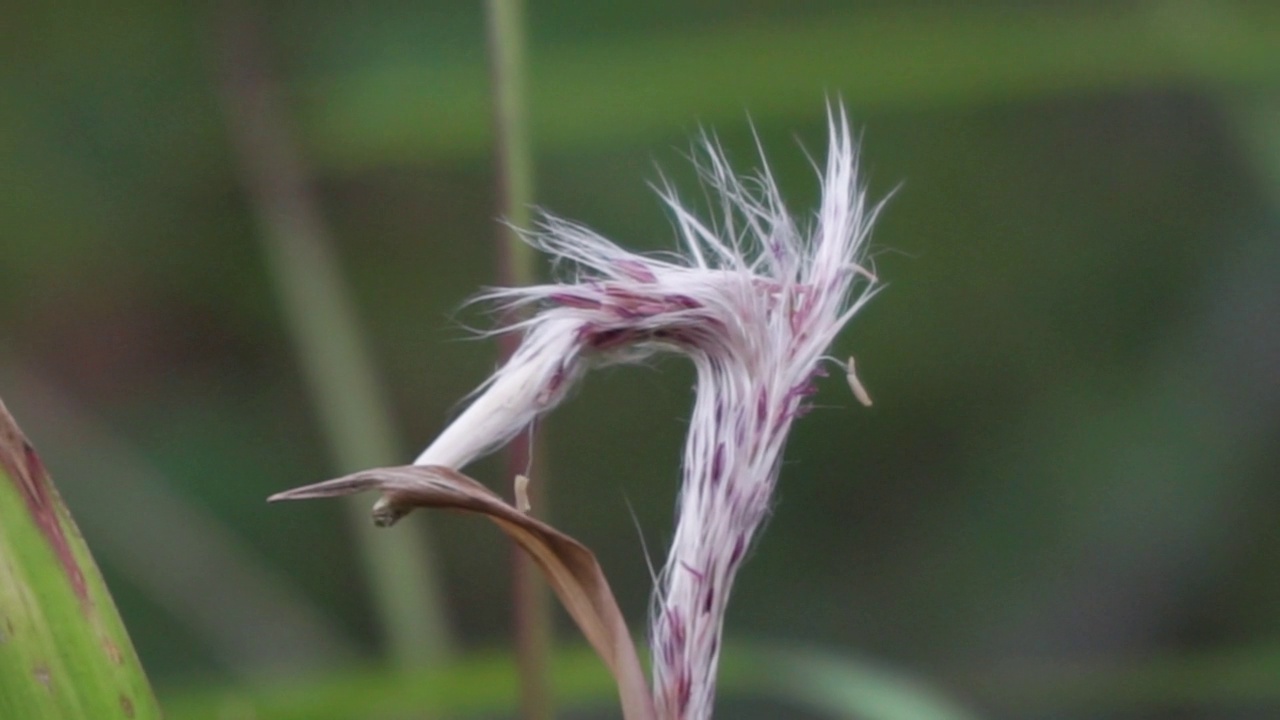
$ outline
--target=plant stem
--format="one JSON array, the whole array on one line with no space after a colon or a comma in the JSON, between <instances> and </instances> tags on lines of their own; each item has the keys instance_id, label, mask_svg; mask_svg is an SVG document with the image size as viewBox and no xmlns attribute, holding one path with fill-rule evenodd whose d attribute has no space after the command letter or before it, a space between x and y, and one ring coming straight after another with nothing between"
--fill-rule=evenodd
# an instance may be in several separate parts
<instances>
[{"instance_id":1,"label":"plant stem","mask_svg":"<svg viewBox=\"0 0 1280 720\"><path fill-rule=\"evenodd\" d=\"M257 22L246 7L229 1L220 51L224 104L244 178L261 225L260 235L270 274L278 292L282 310L335 464L342 473L386 464L397 459L389 413L329 236L309 186L307 173L289 132L268 68ZM430 547L421 532L379 532L370 521L367 501L353 499L349 505L358 543L389 654L401 666L441 664L449 654L450 640Z\"/></svg>"},{"instance_id":2,"label":"plant stem","mask_svg":"<svg viewBox=\"0 0 1280 720\"><path fill-rule=\"evenodd\" d=\"M533 250L520 240L515 229L528 228L533 191L532 162L527 133L526 109L524 96L526 56L524 42L524 0L488 0L486 8L498 202L500 213L510 225L501 227L498 242L499 283L508 286L531 284L535 279ZM513 586L517 660L521 679L521 716L527 720L549 720L553 714L548 672L551 650L551 620L549 595L530 559L513 547ZM535 477L528 490L533 509L545 517L547 508L545 467L540 462L537 472L530 473L529 464L534 454L534 438L525 432L510 443L504 457L508 477L529 473ZM507 334L500 351L504 359L513 353L519 338Z\"/></svg>"}]
</instances>

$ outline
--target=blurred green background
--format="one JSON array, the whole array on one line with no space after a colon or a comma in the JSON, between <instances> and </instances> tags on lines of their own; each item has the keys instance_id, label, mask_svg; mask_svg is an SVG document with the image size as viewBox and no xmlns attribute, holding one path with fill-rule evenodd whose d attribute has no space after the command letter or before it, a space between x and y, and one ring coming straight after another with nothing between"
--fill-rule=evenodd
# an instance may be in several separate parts
<instances>
[{"instance_id":1,"label":"blurred green background","mask_svg":"<svg viewBox=\"0 0 1280 720\"><path fill-rule=\"evenodd\" d=\"M740 169L756 166L752 125L795 212L815 206L817 183L806 154L825 154L825 99L841 97L862 136L864 173L874 197L892 196L874 237L877 271L890 285L842 336L835 355L855 354L876 406L864 410L834 377L792 437L771 523L737 584L726 637L740 646L784 644L807 658L844 658L843 688L866 666L914 679L981 717L1271 718L1280 714L1280 17L1277 2L814 2L703 0L600 3L532 0L527 6L529 119L538 204L637 249L669 248L674 230L648 185L664 174L698 199L686 155L699 128L713 128ZM0 41L0 393L42 452L101 564L160 696L238 716L232 698L359 672L377 678L386 646L349 517L340 503L266 506L267 494L339 473L296 352L262 237L271 230L241 159L220 66L274 74L278 114L347 285L396 430L387 465L412 459L494 366L494 345L468 338L492 319L461 302L494 279L496 220L483 9L478 3L269 2L247 17L215 3L18 3L6 6ZM641 539L660 557L668 536L692 373L678 360L597 373L545 427L547 473L555 522L596 550L630 619L642 624L650 585ZM483 521L435 515L413 520L431 536L460 663L503 657L510 635L508 545ZM764 705L726 676L722 717L810 717L790 704ZM612 692L602 679L581 697L608 718ZM506 489L497 462L485 461L471 473ZM237 54L246 28L255 27L261 55ZM577 633L561 621L564 643L579 647Z\"/></svg>"}]
</instances>

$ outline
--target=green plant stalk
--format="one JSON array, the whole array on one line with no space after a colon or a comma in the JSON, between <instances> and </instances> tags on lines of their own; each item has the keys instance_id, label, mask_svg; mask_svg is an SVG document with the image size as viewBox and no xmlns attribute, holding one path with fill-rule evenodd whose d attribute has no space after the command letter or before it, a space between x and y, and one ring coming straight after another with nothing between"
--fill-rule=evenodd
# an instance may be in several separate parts
<instances>
[{"instance_id":1,"label":"green plant stalk","mask_svg":"<svg viewBox=\"0 0 1280 720\"><path fill-rule=\"evenodd\" d=\"M247 184L262 227L260 235L269 270L333 459L342 473L382 465L397 458L390 418L357 316L326 229L308 187L307 177L286 127L272 83L265 77L266 65L254 20L232 4L223 50L223 89L229 122ZM401 666L442 664L450 654L451 640L431 549L422 532L379 532L370 521L367 503L353 498L348 504L360 551L391 658Z\"/></svg>"},{"instance_id":2,"label":"green plant stalk","mask_svg":"<svg viewBox=\"0 0 1280 720\"><path fill-rule=\"evenodd\" d=\"M507 286L532 284L536 280L535 259L531 248L520 239L516 230L529 227L533 188L533 172L524 94L526 65L523 0L487 0L486 9L497 191L500 214L510 226L502 226L498 240L499 283ZM519 667L521 717L527 720L550 720L554 714L549 671L552 645L550 596L532 561L516 548L512 548L513 597L517 663ZM528 473L537 478L529 486L529 500L535 512L546 518L547 507L545 466L540 462L536 473L529 470L530 458L542 455L534 452L534 438L524 432L509 444L504 457L508 477ZM513 353L519 339L512 335L505 336L500 350L504 359Z\"/></svg>"},{"instance_id":3,"label":"green plant stalk","mask_svg":"<svg viewBox=\"0 0 1280 720\"><path fill-rule=\"evenodd\" d=\"M36 453L0 401L0 717L28 720L55 720L158 719L161 711L110 595L86 545Z\"/></svg>"},{"instance_id":4,"label":"green plant stalk","mask_svg":"<svg viewBox=\"0 0 1280 720\"><path fill-rule=\"evenodd\" d=\"M360 335L358 323L329 248L317 236L291 228L288 218L276 217L263 240L291 333L336 466L341 472L377 466L401 455L394 451L387 408L378 391L372 364ZM391 657L400 665L431 665L447 661L451 645L433 553L421 526L408 525L396 532L381 531L371 523L367 499L353 498L346 501Z\"/></svg>"}]
</instances>

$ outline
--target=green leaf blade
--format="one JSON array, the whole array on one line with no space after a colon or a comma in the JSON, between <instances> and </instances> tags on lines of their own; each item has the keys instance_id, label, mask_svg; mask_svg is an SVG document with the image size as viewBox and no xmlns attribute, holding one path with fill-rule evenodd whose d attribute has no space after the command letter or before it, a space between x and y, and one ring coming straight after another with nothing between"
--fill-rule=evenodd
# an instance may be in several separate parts
<instances>
[{"instance_id":1,"label":"green leaf blade","mask_svg":"<svg viewBox=\"0 0 1280 720\"><path fill-rule=\"evenodd\" d=\"M82 537L35 452L0 402L0 717L36 720L116 719L141 720L160 717L158 705L112 600Z\"/></svg>"}]
</instances>

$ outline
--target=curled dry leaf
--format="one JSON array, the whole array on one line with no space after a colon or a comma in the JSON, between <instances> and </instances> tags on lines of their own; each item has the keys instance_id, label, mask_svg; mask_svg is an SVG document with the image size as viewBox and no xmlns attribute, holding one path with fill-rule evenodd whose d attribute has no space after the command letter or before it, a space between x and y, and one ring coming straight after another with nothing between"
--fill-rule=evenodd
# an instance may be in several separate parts
<instances>
[{"instance_id":1,"label":"curled dry leaf","mask_svg":"<svg viewBox=\"0 0 1280 720\"><path fill-rule=\"evenodd\" d=\"M273 501L336 497L369 490L382 491L383 497L374 510L374 522L388 527L414 507L444 508L485 515L532 557L543 573L565 608L613 674L618 686L624 717L628 720L656 720L657 716L633 642L615 598L593 553L578 541L515 508L479 482L444 466L405 466L367 470L336 479L279 493L268 498Z\"/></svg>"}]
</instances>

